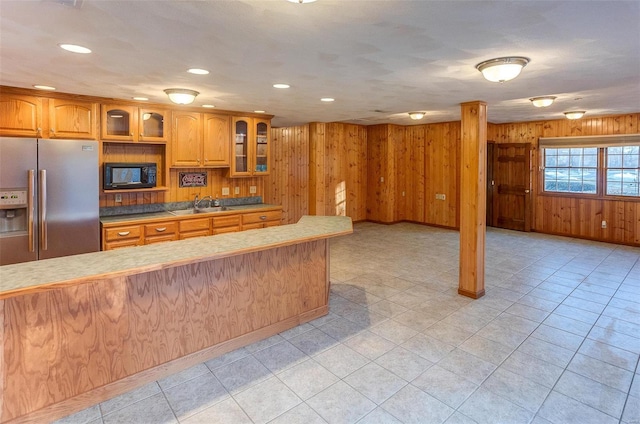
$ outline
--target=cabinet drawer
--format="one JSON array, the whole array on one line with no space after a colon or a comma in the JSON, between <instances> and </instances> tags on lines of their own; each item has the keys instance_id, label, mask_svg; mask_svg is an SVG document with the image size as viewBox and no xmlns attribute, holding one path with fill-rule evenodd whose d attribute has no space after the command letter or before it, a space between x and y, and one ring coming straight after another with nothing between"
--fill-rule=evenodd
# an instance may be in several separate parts
<instances>
[{"instance_id":1,"label":"cabinet drawer","mask_svg":"<svg viewBox=\"0 0 640 424\"><path fill-rule=\"evenodd\" d=\"M134 226L128 226L109 228L105 230L106 241L110 241L130 239L136 239L140 238L141 232L140 226L136 225Z\"/></svg>"},{"instance_id":2,"label":"cabinet drawer","mask_svg":"<svg viewBox=\"0 0 640 424\"><path fill-rule=\"evenodd\" d=\"M243 225L248 224L259 223L269 221L281 221L281 211L267 211L265 212L260 212L250 213L244 214L242 219L243 221Z\"/></svg>"},{"instance_id":3,"label":"cabinet drawer","mask_svg":"<svg viewBox=\"0 0 640 424\"><path fill-rule=\"evenodd\" d=\"M130 247L141 245L141 243L139 239L122 239L124 240L120 240L112 241L107 243L106 242L103 250L111 250L119 248Z\"/></svg>"},{"instance_id":4,"label":"cabinet drawer","mask_svg":"<svg viewBox=\"0 0 640 424\"><path fill-rule=\"evenodd\" d=\"M237 225L235 226L231 226L215 228L213 230L213 235L223 234L226 233L238 232L240 231L240 227L241 226Z\"/></svg>"},{"instance_id":5,"label":"cabinet drawer","mask_svg":"<svg viewBox=\"0 0 640 424\"><path fill-rule=\"evenodd\" d=\"M221 227L225 227L240 226L240 215L230 215L226 216L212 217L213 228L216 229Z\"/></svg>"},{"instance_id":6,"label":"cabinet drawer","mask_svg":"<svg viewBox=\"0 0 640 424\"><path fill-rule=\"evenodd\" d=\"M180 233L192 231L200 231L202 230L209 231L210 227L210 218L200 218L202 219L197 219L181 220L179 223L179 229Z\"/></svg>"},{"instance_id":7,"label":"cabinet drawer","mask_svg":"<svg viewBox=\"0 0 640 424\"><path fill-rule=\"evenodd\" d=\"M172 234L177 233L178 229L178 223L174 221L169 222L164 222L149 224L144 225L144 231L145 237L153 236L157 236L167 234Z\"/></svg>"},{"instance_id":8,"label":"cabinet drawer","mask_svg":"<svg viewBox=\"0 0 640 424\"><path fill-rule=\"evenodd\" d=\"M201 230L185 232L181 232L179 238L181 240L185 239L198 237L209 236L210 234L209 228L205 230Z\"/></svg>"},{"instance_id":9,"label":"cabinet drawer","mask_svg":"<svg viewBox=\"0 0 640 424\"><path fill-rule=\"evenodd\" d=\"M166 234L163 233L162 235L154 236L152 236L145 238L144 243L145 245L154 243L170 241L178 240L178 233Z\"/></svg>"}]
</instances>

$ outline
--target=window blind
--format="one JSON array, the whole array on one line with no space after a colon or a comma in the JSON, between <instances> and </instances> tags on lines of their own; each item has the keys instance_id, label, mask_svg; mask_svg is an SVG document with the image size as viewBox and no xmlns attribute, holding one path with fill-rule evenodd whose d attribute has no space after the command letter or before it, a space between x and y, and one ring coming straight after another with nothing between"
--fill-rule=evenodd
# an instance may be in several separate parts
<instances>
[{"instance_id":1,"label":"window blind","mask_svg":"<svg viewBox=\"0 0 640 424\"><path fill-rule=\"evenodd\" d=\"M584 147L611 147L629 145L640 145L640 134L628 134L624 135L614 135L592 136L562 137L539 137L539 148L561 148Z\"/></svg>"}]
</instances>

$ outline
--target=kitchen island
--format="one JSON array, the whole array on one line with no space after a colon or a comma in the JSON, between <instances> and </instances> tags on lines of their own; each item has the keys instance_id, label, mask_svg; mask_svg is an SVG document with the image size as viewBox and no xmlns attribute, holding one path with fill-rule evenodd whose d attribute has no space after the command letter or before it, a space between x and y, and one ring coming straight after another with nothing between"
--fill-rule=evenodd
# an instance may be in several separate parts
<instances>
[{"instance_id":1,"label":"kitchen island","mask_svg":"<svg viewBox=\"0 0 640 424\"><path fill-rule=\"evenodd\" d=\"M352 233L352 223L349 217L304 216L297 224L66 257L0 267L0 422L48 421L71 413L199 363L319 317L328 313L329 279L329 238Z\"/></svg>"}]
</instances>

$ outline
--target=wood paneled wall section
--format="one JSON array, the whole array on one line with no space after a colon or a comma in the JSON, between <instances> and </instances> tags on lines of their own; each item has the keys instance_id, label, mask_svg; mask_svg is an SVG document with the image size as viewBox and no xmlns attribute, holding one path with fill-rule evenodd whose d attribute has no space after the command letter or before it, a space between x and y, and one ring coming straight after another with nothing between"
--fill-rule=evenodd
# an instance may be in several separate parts
<instances>
[{"instance_id":1,"label":"wood paneled wall section","mask_svg":"<svg viewBox=\"0 0 640 424\"><path fill-rule=\"evenodd\" d=\"M398 176L399 168L398 159L404 157L404 127L388 124L367 126L367 220L378 222L389 223L398 221L396 200L401 198L401 183L404 179L404 173Z\"/></svg>"},{"instance_id":2,"label":"wood paneled wall section","mask_svg":"<svg viewBox=\"0 0 640 424\"><path fill-rule=\"evenodd\" d=\"M577 120L567 119L488 125L488 139L500 143L532 143L533 149L534 187L533 195L534 211L533 229L538 232L562 235L619 243L640 245L640 200L632 199L604 199L582 198L574 196L542 195L542 180L540 152L538 148L538 137L559 137L626 134L635 134L640 132L640 113L621 115L587 117ZM602 220L607 221L607 228L602 230L601 225Z\"/></svg>"},{"instance_id":3,"label":"wood paneled wall section","mask_svg":"<svg viewBox=\"0 0 640 424\"><path fill-rule=\"evenodd\" d=\"M284 128L271 128L271 152L270 175L264 178L264 202L283 206L282 224L294 224L304 215L309 215L309 125Z\"/></svg>"},{"instance_id":4,"label":"wood paneled wall section","mask_svg":"<svg viewBox=\"0 0 640 424\"><path fill-rule=\"evenodd\" d=\"M310 123L309 128L310 154L309 187L309 213L313 215L325 215L330 216L343 215L351 217L353 221L361 221L367 219L366 211L367 191L367 127L353 124L333 123Z\"/></svg>"},{"instance_id":5,"label":"wood paneled wall section","mask_svg":"<svg viewBox=\"0 0 640 424\"><path fill-rule=\"evenodd\" d=\"M402 163L396 167L403 170L399 175L401 179L402 189L397 190L400 196L405 192L404 198L397 202L397 207L404 211L397 211L398 219L440 226L455 228L459 227L459 190L460 130L460 121L412 126L405 127L403 152L398 156ZM445 194L445 200L436 200L436 194Z\"/></svg>"}]
</instances>

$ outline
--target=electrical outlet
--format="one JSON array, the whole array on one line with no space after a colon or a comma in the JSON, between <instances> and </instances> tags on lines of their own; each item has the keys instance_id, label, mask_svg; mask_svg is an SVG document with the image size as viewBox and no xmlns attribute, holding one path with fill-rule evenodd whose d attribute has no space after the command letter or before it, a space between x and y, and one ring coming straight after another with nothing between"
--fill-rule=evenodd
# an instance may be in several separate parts
<instances>
[{"instance_id":1,"label":"electrical outlet","mask_svg":"<svg viewBox=\"0 0 640 424\"><path fill-rule=\"evenodd\" d=\"M234 190L234 194L236 194L236 195L240 194L240 187L235 187Z\"/></svg>"},{"instance_id":2,"label":"electrical outlet","mask_svg":"<svg viewBox=\"0 0 640 424\"><path fill-rule=\"evenodd\" d=\"M607 227L607 221L603 220L601 223L601 228L606 229Z\"/></svg>"},{"instance_id":3,"label":"electrical outlet","mask_svg":"<svg viewBox=\"0 0 640 424\"><path fill-rule=\"evenodd\" d=\"M250 186L250 191L249 189L250 194L256 194L257 190L256 186Z\"/></svg>"},{"instance_id":4,"label":"electrical outlet","mask_svg":"<svg viewBox=\"0 0 640 424\"><path fill-rule=\"evenodd\" d=\"M384 181L384 177L380 177L380 182L383 183Z\"/></svg>"},{"instance_id":5,"label":"electrical outlet","mask_svg":"<svg viewBox=\"0 0 640 424\"><path fill-rule=\"evenodd\" d=\"M438 200L445 200L446 198L445 194L436 193L435 195L435 199Z\"/></svg>"},{"instance_id":6,"label":"electrical outlet","mask_svg":"<svg viewBox=\"0 0 640 424\"><path fill-rule=\"evenodd\" d=\"M121 203L122 201L122 194L115 194L115 202L117 203Z\"/></svg>"},{"instance_id":7,"label":"electrical outlet","mask_svg":"<svg viewBox=\"0 0 640 424\"><path fill-rule=\"evenodd\" d=\"M405 191L402 191L402 196L405 197Z\"/></svg>"},{"instance_id":8,"label":"electrical outlet","mask_svg":"<svg viewBox=\"0 0 640 424\"><path fill-rule=\"evenodd\" d=\"M228 196L230 193L230 191L228 187L223 187L222 190L222 195L224 196Z\"/></svg>"}]
</instances>

